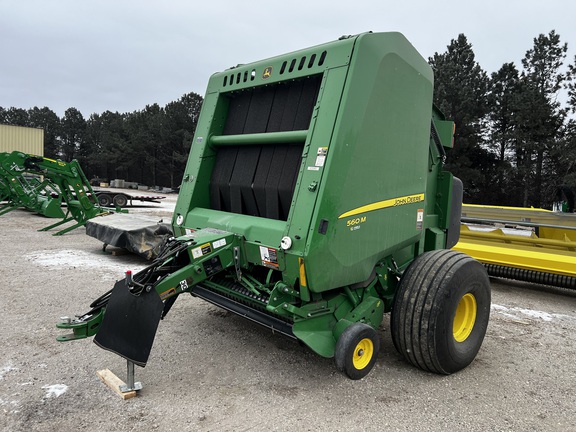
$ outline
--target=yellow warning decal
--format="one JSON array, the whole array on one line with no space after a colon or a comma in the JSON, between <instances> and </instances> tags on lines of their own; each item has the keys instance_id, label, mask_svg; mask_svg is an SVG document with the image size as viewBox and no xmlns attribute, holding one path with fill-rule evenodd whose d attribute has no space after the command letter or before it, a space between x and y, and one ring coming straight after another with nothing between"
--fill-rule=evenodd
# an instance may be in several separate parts
<instances>
[{"instance_id":1,"label":"yellow warning decal","mask_svg":"<svg viewBox=\"0 0 576 432\"><path fill-rule=\"evenodd\" d=\"M58 164L58 165L62 167L66 166L66 162L64 162L60 160L51 159L46 157L43 157L44 160L47 161Z\"/></svg>"},{"instance_id":2,"label":"yellow warning decal","mask_svg":"<svg viewBox=\"0 0 576 432\"><path fill-rule=\"evenodd\" d=\"M175 294L176 294L176 290L173 286L173 288L171 288L166 291L165 291L159 295L161 300L162 301L163 301L167 298Z\"/></svg>"},{"instance_id":3,"label":"yellow warning decal","mask_svg":"<svg viewBox=\"0 0 576 432\"><path fill-rule=\"evenodd\" d=\"M202 245L193 249L192 250L192 254L195 259L199 258L212 252L212 249L210 243L206 243Z\"/></svg>"},{"instance_id":4,"label":"yellow warning decal","mask_svg":"<svg viewBox=\"0 0 576 432\"><path fill-rule=\"evenodd\" d=\"M346 218L357 215L363 213L369 212L386 208L399 206L409 204L419 203L424 201L425 193L420 193L422 194L417 194L394 198L373 203L353 209L339 216L338 219Z\"/></svg>"}]
</instances>

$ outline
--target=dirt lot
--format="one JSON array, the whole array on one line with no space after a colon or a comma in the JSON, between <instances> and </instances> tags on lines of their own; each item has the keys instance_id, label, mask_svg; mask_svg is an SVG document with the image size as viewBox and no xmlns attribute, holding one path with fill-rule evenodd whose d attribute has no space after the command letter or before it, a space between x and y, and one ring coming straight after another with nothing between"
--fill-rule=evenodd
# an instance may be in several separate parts
<instances>
[{"instance_id":1,"label":"dirt lot","mask_svg":"<svg viewBox=\"0 0 576 432\"><path fill-rule=\"evenodd\" d=\"M381 330L382 346L375 369L363 380L352 381L337 373L331 360L319 357L295 343L192 297L182 296L160 326L147 368L136 368L136 378L145 386L136 398L124 402L98 379L95 371L107 368L125 380L125 360L98 348L91 340L56 343L58 317L87 311L90 302L110 288L126 269L137 269L146 263L134 255L113 256L103 251L101 243L78 229L59 238L38 230L51 221L20 210L0 217L0 274L2 283L0 341L0 431L59 431L85 429L96 431L236 431L303 430L309 431L452 430L480 431L495 430L574 430L576 423L576 294L528 284L492 280L493 305L490 324L484 344L476 360L465 370L448 377L421 372L406 363L396 352L391 341L387 316ZM134 211L169 217L170 212L152 205Z\"/></svg>"}]
</instances>

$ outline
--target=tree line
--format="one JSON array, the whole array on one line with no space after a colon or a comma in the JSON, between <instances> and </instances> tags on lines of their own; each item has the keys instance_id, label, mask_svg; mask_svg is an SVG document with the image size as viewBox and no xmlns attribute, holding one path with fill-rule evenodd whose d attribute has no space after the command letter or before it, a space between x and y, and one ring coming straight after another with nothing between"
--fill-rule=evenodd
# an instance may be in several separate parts
<instances>
[{"instance_id":1,"label":"tree line","mask_svg":"<svg viewBox=\"0 0 576 432\"><path fill-rule=\"evenodd\" d=\"M573 115L576 111L576 57L573 63L566 63L568 46L553 29L533 39L533 46L525 52L520 68L512 62L503 64L499 70L489 75L476 60L472 45L462 33L452 40L444 53L436 53L428 60L435 74L434 102L456 124L454 148L447 152L447 168L464 181L466 203L518 206L550 207L559 191L576 190L576 122ZM152 186L158 185L176 187L180 184L202 103L202 97L194 93L189 93L163 107L153 104L132 113L107 112L92 115L86 120L76 108L69 108L60 119L49 107L25 109L0 107L0 123L43 128L45 132L45 156L65 160L78 159L88 176L109 179L121 178Z\"/></svg>"},{"instance_id":2,"label":"tree line","mask_svg":"<svg viewBox=\"0 0 576 432\"><path fill-rule=\"evenodd\" d=\"M435 73L435 102L447 117L456 122L455 147L449 152L447 168L463 180L465 188L464 202L497 205L550 208L554 201L565 198L569 190L576 191L576 123L572 114L576 113L576 57L573 63L566 64L568 46L554 30L533 39L533 45L523 56L520 69L512 62L503 64L499 70L489 76L477 62L471 45L463 34L452 40L445 53L435 55L428 60Z\"/></svg>"},{"instance_id":3,"label":"tree line","mask_svg":"<svg viewBox=\"0 0 576 432\"><path fill-rule=\"evenodd\" d=\"M202 104L203 98L195 93L189 93L161 108L158 104L147 105L144 109L128 113L106 111L100 114L94 113L86 120L78 109L70 107L65 112L61 119L49 107L25 109L12 107L7 109L0 107L0 124L44 128L44 156L68 161L77 159L88 178L100 178L104 180L123 179L149 186L178 187L181 181Z\"/></svg>"}]
</instances>

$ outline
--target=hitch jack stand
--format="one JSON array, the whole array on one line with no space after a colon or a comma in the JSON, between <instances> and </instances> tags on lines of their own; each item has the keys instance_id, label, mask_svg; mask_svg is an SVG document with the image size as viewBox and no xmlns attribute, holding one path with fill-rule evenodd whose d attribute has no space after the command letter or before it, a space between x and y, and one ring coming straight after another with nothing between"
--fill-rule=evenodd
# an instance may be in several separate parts
<instances>
[{"instance_id":1,"label":"hitch jack stand","mask_svg":"<svg viewBox=\"0 0 576 432\"><path fill-rule=\"evenodd\" d=\"M137 391L142 389L142 385L141 382L134 382L134 375L135 377L134 368L134 363L128 360L127 361L127 384L120 385L119 388L122 393L133 391Z\"/></svg>"},{"instance_id":2,"label":"hitch jack stand","mask_svg":"<svg viewBox=\"0 0 576 432\"><path fill-rule=\"evenodd\" d=\"M103 382L120 396L124 400L132 398L137 395L137 391L142 389L142 384L139 382L134 382L134 363L130 361L127 361L127 383L125 383L108 369L97 371L97 374Z\"/></svg>"}]
</instances>

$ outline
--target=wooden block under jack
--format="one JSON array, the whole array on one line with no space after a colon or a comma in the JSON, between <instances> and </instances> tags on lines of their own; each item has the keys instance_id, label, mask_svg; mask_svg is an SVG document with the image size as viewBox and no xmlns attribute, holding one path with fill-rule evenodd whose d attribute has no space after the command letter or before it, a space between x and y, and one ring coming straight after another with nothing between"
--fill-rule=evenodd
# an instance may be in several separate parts
<instances>
[{"instance_id":1,"label":"wooden block under jack","mask_svg":"<svg viewBox=\"0 0 576 432\"><path fill-rule=\"evenodd\" d=\"M120 389L121 386L126 386L126 383L125 383L108 369L104 369L96 372L99 377L102 381L119 395L122 399L126 400L137 396L136 390L126 391L128 392L122 392Z\"/></svg>"}]
</instances>

